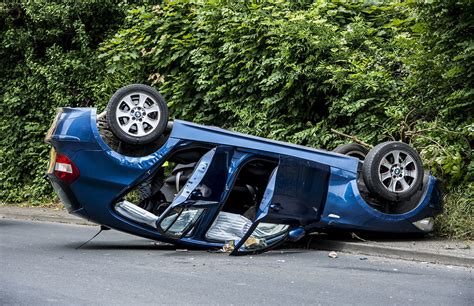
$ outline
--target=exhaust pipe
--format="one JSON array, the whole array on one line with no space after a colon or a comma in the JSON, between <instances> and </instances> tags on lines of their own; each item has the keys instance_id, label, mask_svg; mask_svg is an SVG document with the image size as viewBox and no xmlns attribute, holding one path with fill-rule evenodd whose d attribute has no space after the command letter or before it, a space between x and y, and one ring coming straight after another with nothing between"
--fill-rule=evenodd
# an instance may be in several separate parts
<instances>
[{"instance_id":1,"label":"exhaust pipe","mask_svg":"<svg viewBox=\"0 0 474 306\"><path fill-rule=\"evenodd\" d=\"M139 223L143 223L151 226L157 228L156 223L159 217L141 208L130 202L124 200L124 201L120 202L115 205L115 211L125 218L130 219Z\"/></svg>"}]
</instances>

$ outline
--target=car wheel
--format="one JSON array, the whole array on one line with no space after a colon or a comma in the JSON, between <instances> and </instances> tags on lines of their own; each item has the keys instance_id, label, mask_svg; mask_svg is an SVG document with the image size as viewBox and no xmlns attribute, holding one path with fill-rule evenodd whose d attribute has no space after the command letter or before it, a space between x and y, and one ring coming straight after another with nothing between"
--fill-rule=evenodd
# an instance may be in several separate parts
<instances>
[{"instance_id":1,"label":"car wheel","mask_svg":"<svg viewBox=\"0 0 474 306\"><path fill-rule=\"evenodd\" d=\"M366 156L369 151L367 148L361 145L354 143L350 143L348 144L344 144L337 147L332 151L334 152L350 156L355 157L361 160L364 160Z\"/></svg>"},{"instance_id":2,"label":"car wheel","mask_svg":"<svg viewBox=\"0 0 474 306\"><path fill-rule=\"evenodd\" d=\"M365 159L362 169L364 182L370 192L381 199L396 202L408 199L416 193L421 187L423 179L423 165L420 156L413 148L406 144L401 142L392 141L379 144L369 151Z\"/></svg>"},{"instance_id":3,"label":"car wheel","mask_svg":"<svg viewBox=\"0 0 474 306\"><path fill-rule=\"evenodd\" d=\"M109 101L107 107L107 120L111 130L116 137L125 143L139 145L148 144L154 142L161 136L167 125L168 119L168 109L164 99L157 90L152 87L141 84L133 84L121 88L115 92Z\"/></svg>"}]
</instances>

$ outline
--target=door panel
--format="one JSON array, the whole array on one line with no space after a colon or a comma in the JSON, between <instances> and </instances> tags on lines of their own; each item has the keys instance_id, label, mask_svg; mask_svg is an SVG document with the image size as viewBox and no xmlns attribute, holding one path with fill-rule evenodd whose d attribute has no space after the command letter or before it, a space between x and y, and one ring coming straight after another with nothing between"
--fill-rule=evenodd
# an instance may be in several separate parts
<instances>
[{"instance_id":1,"label":"door panel","mask_svg":"<svg viewBox=\"0 0 474 306\"><path fill-rule=\"evenodd\" d=\"M329 173L329 167L315 162L287 156L281 156L279 165L275 170L270 179L259 209L258 215L258 219L266 222L303 225L314 222L319 220L322 212L327 193Z\"/></svg>"},{"instance_id":2,"label":"door panel","mask_svg":"<svg viewBox=\"0 0 474 306\"><path fill-rule=\"evenodd\" d=\"M304 233L303 225L318 221L321 215L326 198L330 168L315 162L281 155L278 167L275 168L271 175L257 213L256 219L247 232L236 245L231 255L246 255L264 252L281 244L290 237L293 230Z\"/></svg>"},{"instance_id":3,"label":"door panel","mask_svg":"<svg viewBox=\"0 0 474 306\"><path fill-rule=\"evenodd\" d=\"M170 206L173 207L179 205L188 200L194 200L219 201L224 190L230 164L232 149L228 147L217 147L204 154L196 165L194 171L186 183L175 198Z\"/></svg>"}]
</instances>

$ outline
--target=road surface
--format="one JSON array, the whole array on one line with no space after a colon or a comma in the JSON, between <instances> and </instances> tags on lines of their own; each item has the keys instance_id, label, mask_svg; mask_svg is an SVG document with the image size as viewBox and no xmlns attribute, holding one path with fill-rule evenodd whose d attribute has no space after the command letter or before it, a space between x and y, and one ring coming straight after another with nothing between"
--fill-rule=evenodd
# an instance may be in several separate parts
<instances>
[{"instance_id":1,"label":"road surface","mask_svg":"<svg viewBox=\"0 0 474 306\"><path fill-rule=\"evenodd\" d=\"M81 249L75 249L98 231L95 227L53 223L0 219L0 305L21 304L35 305L52 304L279 304L293 305L306 304L401 305L405 304L426 305L473 305L474 299L473 269L460 267L437 265L339 253L336 259L329 258L326 251L284 249L255 256L237 257L197 250L191 251L177 251L174 246L156 244L152 241L114 231L105 231Z\"/></svg>"}]
</instances>

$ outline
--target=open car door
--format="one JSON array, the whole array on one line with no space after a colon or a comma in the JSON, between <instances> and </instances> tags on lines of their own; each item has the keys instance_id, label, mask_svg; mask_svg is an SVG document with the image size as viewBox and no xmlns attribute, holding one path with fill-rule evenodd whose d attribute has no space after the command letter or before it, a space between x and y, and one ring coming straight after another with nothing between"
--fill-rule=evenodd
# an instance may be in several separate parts
<instances>
[{"instance_id":1,"label":"open car door","mask_svg":"<svg viewBox=\"0 0 474 306\"><path fill-rule=\"evenodd\" d=\"M168 237L180 239L187 236L201 234L195 232L201 230L197 225L202 218L211 216L217 213L218 206L225 187L233 149L230 147L219 146L211 150L202 156L184 187L180 191L170 205L161 215L156 223L158 231Z\"/></svg>"},{"instance_id":2,"label":"open car door","mask_svg":"<svg viewBox=\"0 0 474 306\"><path fill-rule=\"evenodd\" d=\"M304 225L319 221L326 198L328 181L330 170L329 166L323 165L312 161L286 156L280 156L279 164L272 173L257 212L256 218L249 229L236 245L231 255L244 255L264 252L279 245L288 239L295 241L304 236Z\"/></svg>"}]
</instances>

